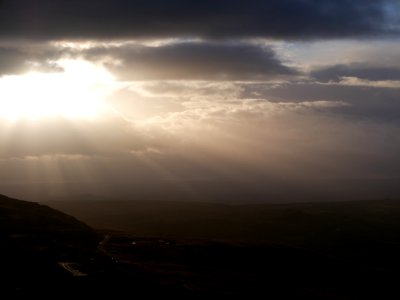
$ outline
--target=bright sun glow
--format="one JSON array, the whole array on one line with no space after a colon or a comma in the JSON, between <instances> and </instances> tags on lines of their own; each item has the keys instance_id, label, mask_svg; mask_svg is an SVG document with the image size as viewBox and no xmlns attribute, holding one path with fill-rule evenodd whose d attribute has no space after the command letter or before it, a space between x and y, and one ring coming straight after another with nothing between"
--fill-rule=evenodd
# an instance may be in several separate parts
<instances>
[{"instance_id":1,"label":"bright sun glow","mask_svg":"<svg viewBox=\"0 0 400 300\"><path fill-rule=\"evenodd\" d=\"M113 91L114 77L105 69L88 62L81 60L61 60L56 62L64 71L56 73L29 73L21 75L6 76L0 77L0 118L12 119L27 118L35 118L54 117L59 116L69 118L92 118L96 116L105 109L104 104L104 98Z\"/></svg>"}]
</instances>

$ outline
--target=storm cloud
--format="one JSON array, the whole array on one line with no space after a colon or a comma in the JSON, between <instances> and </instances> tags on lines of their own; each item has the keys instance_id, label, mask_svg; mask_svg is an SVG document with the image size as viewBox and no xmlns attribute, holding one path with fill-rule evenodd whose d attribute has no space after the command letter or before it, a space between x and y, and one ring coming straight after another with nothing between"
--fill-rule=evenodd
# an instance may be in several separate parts
<instances>
[{"instance_id":1,"label":"storm cloud","mask_svg":"<svg viewBox=\"0 0 400 300\"><path fill-rule=\"evenodd\" d=\"M108 68L114 72L118 77L124 80L175 80L179 79L192 80L266 80L296 75L300 73L293 68L284 65L270 47L244 43L177 42L173 44L155 47L137 46L107 47L89 49L85 54L86 58L92 60L100 60L105 57L111 57L119 62L118 64L108 64Z\"/></svg>"},{"instance_id":2,"label":"storm cloud","mask_svg":"<svg viewBox=\"0 0 400 300\"><path fill-rule=\"evenodd\" d=\"M40 1L18 0L3 0L0 9L0 37L5 38L21 38L50 40L59 39L115 39L138 38L181 37L234 38L261 37L283 39L307 39L348 37L398 33L398 19L387 11L398 9L398 2L391 0L275 0L268 1L258 0L247 1L235 0L196 0L192 1L178 0L167 1L159 0L106 0L102 1L88 0L46 0Z\"/></svg>"},{"instance_id":3,"label":"storm cloud","mask_svg":"<svg viewBox=\"0 0 400 300\"><path fill-rule=\"evenodd\" d=\"M374 66L369 66L368 63L355 63L351 64L343 64L331 66L319 69L311 72L311 76L318 81L325 82L334 81L338 82L344 77L355 77L359 78L373 81L396 80L400 80L400 67Z\"/></svg>"},{"instance_id":4,"label":"storm cloud","mask_svg":"<svg viewBox=\"0 0 400 300\"><path fill-rule=\"evenodd\" d=\"M400 110L400 88L395 88L343 85L339 83L329 84L323 84L312 82L299 82L295 83L284 83L279 85L257 84L253 84L243 85L243 97L253 97L255 96L267 99L273 102L295 102L314 101L343 102L349 105L329 108L328 112L346 116L355 120L366 119L382 122L399 122Z\"/></svg>"}]
</instances>

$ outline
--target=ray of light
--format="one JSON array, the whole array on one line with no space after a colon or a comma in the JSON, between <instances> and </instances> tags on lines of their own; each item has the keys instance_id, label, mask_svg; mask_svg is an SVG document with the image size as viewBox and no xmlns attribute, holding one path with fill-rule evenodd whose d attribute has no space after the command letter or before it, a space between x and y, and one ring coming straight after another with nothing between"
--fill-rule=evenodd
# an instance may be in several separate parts
<instances>
[{"instance_id":1,"label":"ray of light","mask_svg":"<svg viewBox=\"0 0 400 300\"><path fill-rule=\"evenodd\" d=\"M45 73L32 72L21 75L4 76L0 78L0 117L4 119L14 120L24 118L37 119L47 117L54 117L59 116L69 118L93 118L106 109L103 100L107 95L113 91L114 85L114 77L105 69L83 60L60 60L56 62L58 66L62 68L63 72Z\"/></svg>"}]
</instances>

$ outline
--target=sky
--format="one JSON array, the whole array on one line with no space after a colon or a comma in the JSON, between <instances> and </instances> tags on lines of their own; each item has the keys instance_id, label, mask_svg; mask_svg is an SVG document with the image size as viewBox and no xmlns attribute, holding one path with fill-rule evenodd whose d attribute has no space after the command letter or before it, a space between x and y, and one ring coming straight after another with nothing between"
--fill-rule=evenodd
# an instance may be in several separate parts
<instances>
[{"instance_id":1,"label":"sky","mask_svg":"<svg viewBox=\"0 0 400 300\"><path fill-rule=\"evenodd\" d=\"M148 0L0 0L0 193L26 198L51 198L90 195L136 199L154 199L247 202L314 201L400 198L400 1L394 0Z\"/></svg>"}]
</instances>

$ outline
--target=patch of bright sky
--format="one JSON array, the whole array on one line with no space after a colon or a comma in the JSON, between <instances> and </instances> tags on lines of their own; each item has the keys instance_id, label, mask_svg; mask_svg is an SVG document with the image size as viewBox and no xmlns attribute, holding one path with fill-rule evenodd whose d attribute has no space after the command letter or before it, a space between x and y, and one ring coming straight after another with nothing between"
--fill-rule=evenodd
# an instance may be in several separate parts
<instances>
[{"instance_id":1,"label":"patch of bright sky","mask_svg":"<svg viewBox=\"0 0 400 300\"><path fill-rule=\"evenodd\" d=\"M83 118L93 118L100 114L105 108L104 100L106 96L113 92L115 88L114 79L112 75L105 69L89 62L80 60L60 60L55 62L59 66L64 70L63 72L51 73L46 73L32 72L20 75L4 76L0 78L0 117L4 119L14 120L22 118L36 119L50 117Z\"/></svg>"},{"instance_id":2,"label":"patch of bright sky","mask_svg":"<svg viewBox=\"0 0 400 300\"><path fill-rule=\"evenodd\" d=\"M398 49L400 49L400 39L384 39L366 40L342 40L295 42L278 42L270 44L275 50L278 56L292 66L301 68L307 71L313 68L340 64L361 63L367 63L378 66L382 66L386 65L391 66L395 63L397 63L400 56Z\"/></svg>"},{"instance_id":3,"label":"patch of bright sky","mask_svg":"<svg viewBox=\"0 0 400 300\"><path fill-rule=\"evenodd\" d=\"M86 50L97 47L114 48L130 46L160 47L178 43L187 42L196 42L201 41L201 39L195 38L181 39L183 38L165 38L161 39L148 39L126 40L98 40L76 41L67 41L69 40L54 41L49 44L58 48L69 48L77 50Z\"/></svg>"}]
</instances>

